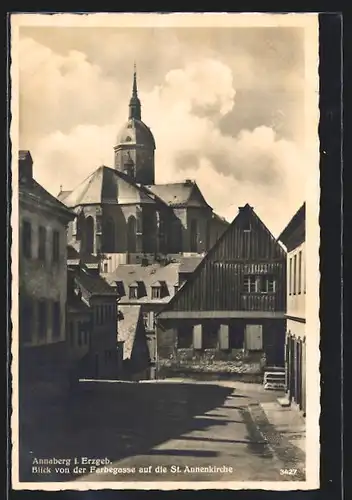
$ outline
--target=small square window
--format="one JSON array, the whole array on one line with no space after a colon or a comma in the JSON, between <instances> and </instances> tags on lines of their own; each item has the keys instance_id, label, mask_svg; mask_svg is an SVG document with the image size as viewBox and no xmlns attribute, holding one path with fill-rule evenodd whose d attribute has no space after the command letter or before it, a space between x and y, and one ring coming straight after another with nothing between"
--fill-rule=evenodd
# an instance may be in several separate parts
<instances>
[{"instance_id":1,"label":"small square window","mask_svg":"<svg viewBox=\"0 0 352 500\"><path fill-rule=\"evenodd\" d=\"M257 283L256 276L252 275L245 275L244 277L243 288L243 292L246 293L252 293L256 292Z\"/></svg>"}]
</instances>

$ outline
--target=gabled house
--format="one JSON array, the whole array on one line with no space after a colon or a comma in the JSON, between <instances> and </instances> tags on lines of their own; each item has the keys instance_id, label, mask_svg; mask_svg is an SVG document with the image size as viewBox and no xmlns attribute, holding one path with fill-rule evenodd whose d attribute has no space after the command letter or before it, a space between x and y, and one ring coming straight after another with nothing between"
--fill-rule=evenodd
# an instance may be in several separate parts
<instances>
[{"instance_id":1,"label":"gabled house","mask_svg":"<svg viewBox=\"0 0 352 500\"><path fill-rule=\"evenodd\" d=\"M151 370L151 378L154 378L156 357L156 348L154 316L158 312L169 302L181 286L189 277L202 259L202 257L181 257L178 262L174 262L164 265L160 263L156 263L149 265L142 265L138 264L128 265L120 265L111 273L103 274L107 282L114 287L119 297L119 307L140 306L141 313L145 328L149 350Z\"/></svg>"},{"instance_id":2,"label":"gabled house","mask_svg":"<svg viewBox=\"0 0 352 500\"><path fill-rule=\"evenodd\" d=\"M67 391L70 367L66 349L67 252L66 230L69 224L74 218L74 214L64 205L43 188L33 177L33 160L29 150L20 150L18 168L19 180L18 188L19 206L19 246L18 250L19 280L19 336L18 340L19 356L19 383L21 419L27 408L43 411L45 401L51 397L56 400Z\"/></svg>"},{"instance_id":3,"label":"gabled house","mask_svg":"<svg viewBox=\"0 0 352 500\"><path fill-rule=\"evenodd\" d=\"M175 293L175 284L178 283L178 275L179 263L172 263L165 265L156 263L149 265L141 265L137 264L129 265L119 265L114 272L104 275L108 283L114 288L119 297L119 311L123 306L126 313L128 307L139 307L145 330L149 351L151 378L154 378L155 371L156 349L154 321L154 316L156 312L160 311L161 307L167 303Z\"/></svg>"},{"instance_id":4,"label":"gabled house","mask_svg":"<svg viewBox=\"0 0 352 500\"><path fill-rule=\"evenodd\" d=\"M279 240L284 244L287 249L288 278L287 283L287 311L286 316L287 320L286 339L286 392L289 402L298 407L305 416L306 408L306 315L305 311L306 293L306 244L305 229L306 207L304 203L299 209L279 236Z\"/></svg>"},{"instance_id":5,"label":"gabled house","mask_svg":"<svg viewBox=\"0 0 352 500\"><path fill-rule=\"evenodd\" d=\"M150 359L145 327L140 305L118 306L118 343L122 342L123 358L123 367L122 378L132 380L150 379Z\"/></svg>"},{"instance_id":6,"label":"gabled house","mask_svg":"<svg viewBox=\"0 0 352 500\"><path fill-rule=\"evenodd\" d=\"M251 207L247 204L239 209L238 215L175 295L157 315L157 362L159 374L168 374L186 370L207 370L211 364L212 371L231 371L246 361L257 360L259 368L265 364L276 365L284 365L284 355L286 294L286 252L276 240Z\"/></svg>"},{"instance_id":7,"label":"gabled house","mask_svg":"<svg viewBox=\"0 0 352 500\"><path fill-rule=\"evenodd\" d=\"M68 272L69 276L68 284L69 288L68 293L67 313L68 341L69 351L72 359L76 360L75 369L75 377L100 379L104 378L113 379L119 378L122 366L122 356L117 341L117 301L118 297L115 289L108 284L99 274L99 270L92 259L87 258L87 264L80 259L77 252L74 260L75 250L69 246Z\"/></svg>"}]
</instances>

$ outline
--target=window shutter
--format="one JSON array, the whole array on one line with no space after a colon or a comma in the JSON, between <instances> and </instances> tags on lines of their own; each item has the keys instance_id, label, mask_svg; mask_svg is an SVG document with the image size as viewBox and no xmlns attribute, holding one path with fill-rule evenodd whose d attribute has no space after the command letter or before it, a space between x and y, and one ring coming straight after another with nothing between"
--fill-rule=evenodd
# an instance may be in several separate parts
<instances>
[{"instance_id":1,"label":"window shutter","mask_svg":"<svg viewBox=\"0 0 352 500\"><path fill-rule=\"evenodd\" d=\"M223 325L223 323L220 327L220 349L224 350L228 350L229 348L229 329L228 325Z\"/></svg>"},{"instance_id":2,"label":"window shutter","mask_svg":"<svg viewBox=\"0 0 352 500\"><path fill-rule=\"evenodd\" d=\"M195 325L193 328L193 345L194 349L201 349L202 347L202 326L200 323L199 325Z\"/></svg>"},{"instance_id":3,"label":"window shutter","mask_svg":"<svg viewBox=\"0 0 352 500\"><path fill-rule=\"evenodd\" d=\"M152 330L154 330L154 312L152 311L150 311L149 316L149 328Z\"/></svg>"},{"instance_id":4,"label":"window shutter","mask_svg":"<svg viewBox=\"0 0 352 500\"><path fill-rule=\"evenodd\" d=\"M72 222L72 235L75 236L77 235L77 217L75 217L75 218Z\"/></svg>"}]
</instances>

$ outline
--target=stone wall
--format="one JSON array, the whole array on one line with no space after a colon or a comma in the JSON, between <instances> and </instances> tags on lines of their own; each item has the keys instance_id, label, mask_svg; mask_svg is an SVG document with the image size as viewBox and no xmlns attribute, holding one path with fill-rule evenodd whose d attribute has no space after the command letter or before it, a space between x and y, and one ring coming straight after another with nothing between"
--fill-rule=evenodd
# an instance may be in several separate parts
<instances>
[{"instance_id":1,"label":"stone wall","mask_svg":"<svg viewBox=\"0 0 352 500\"><path fill-rule=\"evenodd\" d=\"M263 351L247 351L243 348L221 350L219 347L210 349L196 349L192 346L188 348L177 348L177 327L192 320L164 320L162 324L158 323L157 332L157 364L159 376L171 372L210 373L239 374L262 374L264 367L268 364L274 364L273 350L280 359L282 350L282 367L284 364L284 352L285 324L284 320L263 320ZM243 331L248 320L237 319L239 329ZM199 319L192 322L199 323ZM227 322L224 318L221 323Z\"/></svg>"}]
</instances>

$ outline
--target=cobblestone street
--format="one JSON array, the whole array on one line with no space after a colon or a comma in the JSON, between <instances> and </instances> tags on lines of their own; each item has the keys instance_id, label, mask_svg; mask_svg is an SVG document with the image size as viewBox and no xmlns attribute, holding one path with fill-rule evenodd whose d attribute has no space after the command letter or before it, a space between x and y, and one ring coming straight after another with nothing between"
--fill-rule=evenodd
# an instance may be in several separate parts
<instances>
[{"instance_id":1,"label":"cobblestone street","mask_svg":"<svg viewBox=\"0 0 352 500\"><path fill-rule=\"evenodd\" d=\"M261 385L235 382L196 382L180 380L144 383L116 383L100 382L84 383L79 396L66 409L56 410L48 420L50 424L35 431L35 442L28 441L23 447L21 466L22 481L181 481L267 481L304 480L304 452L267 422L262 406L269 405L272 411L278 394L272 391L264 391ZM55 473L55 465L35 474L31 474L34 459L71 459L71 465L67 470L60 466L60 471ZM287 475L287 469L295 470L292 476ZM73 466L75 457L77 466L75 470ZM100 465L97 459L104 459Z\"/></svg>"}]
</instances>

